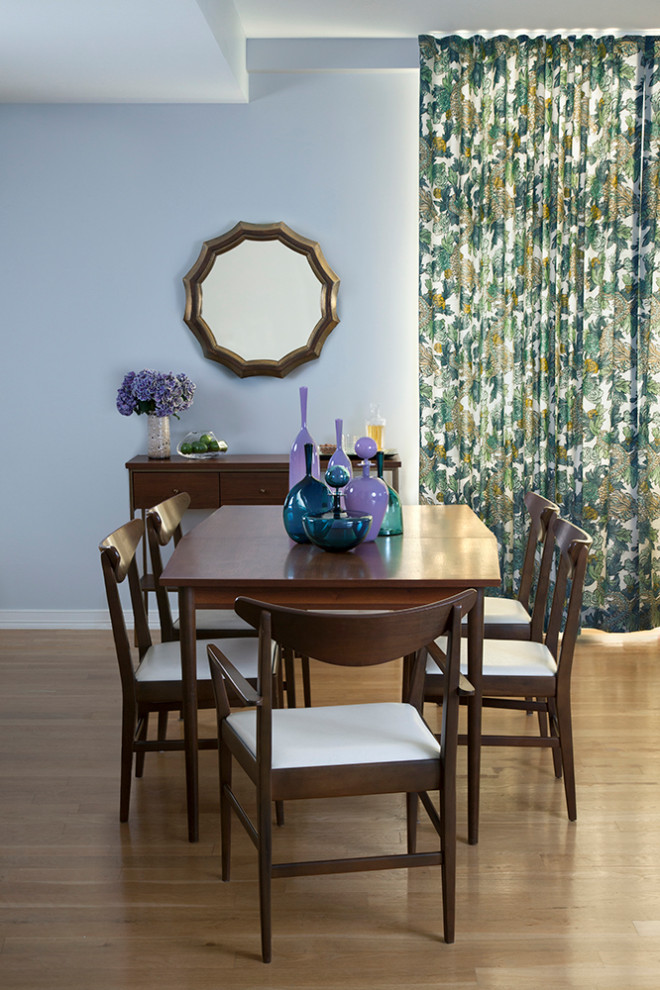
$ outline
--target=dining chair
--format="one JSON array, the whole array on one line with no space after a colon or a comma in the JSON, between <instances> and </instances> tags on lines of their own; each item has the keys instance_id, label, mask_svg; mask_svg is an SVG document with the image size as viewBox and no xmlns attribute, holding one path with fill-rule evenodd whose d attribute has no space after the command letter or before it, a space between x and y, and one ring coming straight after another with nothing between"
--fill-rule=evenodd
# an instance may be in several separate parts
<instances>
[{"instance_id":1,"label":"dining chair","mask_svg":"<svg viewBox=\"0 0 660 990\"><path fill-rule=\"evenodd\" d=\"M302 611L239 597L236 612L259 631L259 675L256 689L251 687L217 644L207 646L218 717L222 880L230 880L231 814L233 810L258 848L262 956L265 963L271 961L271 878L287 877L440 864L443 898L443 926L445 942L454 941L456 848L456 764L459 690L471 690L459 674L461 614L476 602L476 592L470 590L442 602L396 612L356 614ZM407 848L405 853L287 863L273 862L271 801L388 793L406 793ZM297 653L342 667L365 667L405 659L408 671L403 701L274 709L268 647L271 638ZM421 717L427 648L443 667L447 688L440 736L438 740ZM257 800L256 823L251 820L232 785L232 764L235 759L255 785ZM419 853L416 847L418 795L440 839L439 848ZM230 710L227 685L243 699L244 709ZM434 640L443 633L448 639L444 655L436 646ZM439 813L427 792L439 790Z\"/></svg>"},{"instance_id":2,"label":"dining chair","mask_svg":"<svg viewBox=\"0 0 660 990\"><path fill-rule=\"evenodd\" d=\"M181 709L182 694L180 644L175 641L152 644L137 565L136 554L144 534L144 524L142 518L135 518L106 537L99 545L102 567L122 689L120 822L128 821L133 760L135 753L135 776L142 777L146 751L183 750L183 739L166 739L167 712ZM256 683L257 667L256 640L238 637L225 642L235 664L247 680ZM214 708L214 701L206 651L207 642L200 642L197 652L197 691L200 708ZM127 579L134 624L134 636L129 637L119 586ZM156 739L148 739L148 724L151 713L158 713L158 733ZM199 740L200 748L217 748L217 738Z\"/></svg>"},{"instance_id":3,"label":"dining chair","mask_svg":"<svg viewBox=\"0 0 660 990\"><path fill-rule=\"evenodd\" d=\"M577 810L571 706L571 678L575 647L580 625L583 592L586 570L592 539L585 531L560 517L553 524L556 565L556 576L547 628L542 642L531 640L483 640L482 695L484 708L510 709L542 713L549 720L550 732L545 735L511 735L482 733L481 746L499 746L546 747L552 749L556 777L563 777L568 816L571 821L576 820ZM424 695L426 701L442 703L443 676L428 663ZM467 645L464 638L461 645L461 671L467 671ZM461 735L458 743L467 743L466 737ZM444 640L437 644L444 650Z\"/></svg>"},{"instance_id":4,"label":"dining chair","mask_svg":"<svg viewBox=\"0 0 660 990\"><path fill-rule=\"evenodd\" d=\"M529 516L529 526L518 592L516 598L484 596L484 637L488 639L523 639L542 640L549 592L554 543L552 529L554 521L559 515L559 505L534 492L528 492L523 499ZM536 563L539 549L541 553L540 562ZM533 596L533 605L530 609L530 600Z\"/></svg>"},{"instance_id":5,"label":"dining chair","mask_svg":"<svg viewBox=\"0 0 660 990\"><path fill-rule=\"evenodd\" d=\"M154 588L159 616L162 641L179 640L179 620L172 617L169 594L160 582L163 566L161 548L166 546L173 540L175 546L182 537L182 519L190 504L190 494L181 492L147 510L145 515ZM256 638L257 632L237 615L233 609L199 609L196 613L196 629L197 639L222 639L242 636ZM278 671L280 694L280 704L284 704L284 691L291 708L296 706L295 674L296 668L295 658L287 652L281 656ZM311 703L311 686L309 660L303 657L299 658L303 691L303 703L308 707Z\"/></svg>"},{"instance_id":6,"label":"dining chair","mask_svg":"<svg viewBox=\"0 0 660 990\"><path fill-rule=\"evenodd\" d=\"M191 497L187 492L181 492L146 510L145 515L150 558L161 632L161 638L163 642L179 639L179 620L172 617L169 593L160 582L163 566L161 548L166 547L172 540L176 546L182 536L182 520L190 505ZM247 636L256 637L256 631L237 616L233 609L209 610L199 609L196 615L197 636L201 639Z\"/></svg>"}]
</instances>

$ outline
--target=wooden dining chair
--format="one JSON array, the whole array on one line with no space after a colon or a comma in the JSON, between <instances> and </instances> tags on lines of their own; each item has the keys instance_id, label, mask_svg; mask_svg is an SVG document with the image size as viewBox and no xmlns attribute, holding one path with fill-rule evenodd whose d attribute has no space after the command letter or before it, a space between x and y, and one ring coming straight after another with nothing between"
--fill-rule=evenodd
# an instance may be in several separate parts
<instances>
[{"instance_id":1,"label":"wooden dining chair","mask_svg":"<svg viewBox=\"0 0 660 990\"><path fill-rule=\"evenodd\" d=\"M550 733L545 735L511 735L482 733L481 744L487 746L547 747L552 749L556 776L563 776L568 816L571 821L576 819L577 811L571 707L571 678L575 647L580 625L583 590L588 559L592 540L586 532L560 517L553 523L556 564L556 577L547 629L543 641L527 640L485 640L483 646L482 690L484 708L510 709L543 713L550 723ZM426 701L442 702L443 676L428 663L424 696ZM467 671L467 644L463 638L461 648L461 671ZM467 737L459 736L459 743L467 743ZM444 650L442 639L438 645Z\"/></svg>"},{"instance_id":2,"label":"wooden dining chair","mask_svg":"<svg viewBox=\"0 0 660 990\"><path fill-rule=\"evenodd\" d=\"M172 540L176 546L182 536L182 520L190 505L191 497L187 492L181 492L148 509L145 515L150 558L161 632L162 642L179 640L179 620L172 617L169 594L160 581L163 565L161 548L166 547ZM201 639L247 636L256 637L256 631L237 616L233 609L209 610L199 609L196 615L197 637Z\"/></svg>"},{"instance_id":3,"label":"wooden dining chair","mask_svg":"<svg viewBox=\"0 0 660 990\"><path fill-rule=\"evenodd\" d=\"M182 536L182 519L190 504L190 494L182 492L148 509L146 513L146 524L154 588L158 610L162 641L179 640L179 620L172 617L169 593L160 582L163 566L161 549L173 541L176 547ZM198 609L196 613L196 634L198 640L250 637L255 639L255 658L257 632L237 615L233 609ZM281 656L277 671L280 694L280 705L284 704L284 693L288 706L296 707L296 666L299 661L302 679L303 703L308 707L311 703L311 688L309 658L295 658L287 651Z\"/></svg>"},{"instance_id":4,"label":"wooden dining chair","mask_svg":"<svg viewBox=\"0 0 660 990\"><path fill-rule=\"evenodd\" d=\"M136 518L114 531L100 543L99 548L122 689L120 821L128 821L133 760L135 754L135 777L142 777L145 752L183 749L183 739L166 739L167 712L181 709L182 692L180 644L175 641L156 644L152 643L137 566L136 554L144 533L144 524L141 518ZM257 667L256 640L238 637L224 642L236 666L247 680L256 683ZM197 690L200 708L214 708L214 694L212 690L206 650L207 642L201 642L197 651ZM134 623L134 636L129 636L119 587L127 578ZM148 739L149 715L158 713L158 739ZM199 740L200 748L217 748L217 738Z\"/></svg>"},{"instance_id":5,"label":"wooden dining chair","mask_svg":"<svg viewBox=\"0 0 660 990\"><path fill-rule=\"evenodd\" d=\"M476 592L468 591L442 602L397 612L356 614L301 611L241 598L236 603L237 613L259 631L259 676L256 690L248 684L216 643L207 649L217 704L219 747L222 879L230 880L231 812L235 812L258 849L262 952L264 963L271 960L271 878L441 864L444 941L455 940L456 776L461 614L474 605ZM379 856L283 863L273 863L271 801L405 792L407 813L407 851ZM405 657L409 673L403 702L348 704L322 707L273 709L268 645L271 638L297 653L343 667L373 666ZM443 665L447 688L440 738L436 738L421 717L427 646ZM232 760L241 766L257 789L257 823L251 821L232 785ZM439 848L424 852L415 850L418 795L439 837ZM231 712L227 686L242 698L246 709ZM443 633L448 639L444 656L433 641ZM427 792L439 790L439 814Z\"/></svg>"},{"instance_id":6,"label":"wooden dining chair","mask_svg":"<svg viewBox=\"0 0 660 990\"><path fill-rule=\"evenodd\" d=\"M488 639L523 639L542 640L546 615L553 555L553 524L559 513L559 506L535 492L525 494L524 502L529 516L529 526L518 592L516 598L484 596L484 636Z\"/></svg>"}]
</instances>

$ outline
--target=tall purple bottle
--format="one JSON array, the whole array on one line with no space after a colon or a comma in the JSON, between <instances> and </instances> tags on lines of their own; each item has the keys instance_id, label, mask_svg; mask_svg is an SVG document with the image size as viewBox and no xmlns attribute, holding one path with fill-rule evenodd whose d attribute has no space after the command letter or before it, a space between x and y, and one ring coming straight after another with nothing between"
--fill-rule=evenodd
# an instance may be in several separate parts
<instances>
[{"instance_id":1,"label":"tall purple bottle","mask_svg":"<svg viewBox=\"0 0 660 990\"><path fill-rule=\"evenodd\" d=\"M293 442L290 452L289 471L289 491L306 476L305 445L310 443L313 447L311 476L320 481L320 463L318 447L307 429L307 387L303 386L300 389L301 428Z\"/></svg>"},{"instance_id":2,"label":"tall purple bottle","mask_svg":"<svg viewBox=\"0 0 660 990\"><path fill-rule=\"evenodd\" d=\"M363 459L363 470L362 477L354 478L344 489L345 504L348 511L372 515L372 523L364 542L368 542L377 539L389 501L389 492L386 483L380 478L370 476L370 460L376 453L377 449L375 441L368 437L362 437L356 442L355 451L358 456Z\"/></svg>"},{"instance_id":3,"label":"tall purple bottle","mask_svg":"<svg viewBox=\"0 0 660 990\"><path fill-rule=\"evenodd\" d=\"M339 418L335 420L336 438L336 450L331 456L328 465L328 469L332 468L338 465L342 466L348 471L349 479L352 477L352 467L350 459L343 449L343 420Z\"/></svg>"}]
</instances>

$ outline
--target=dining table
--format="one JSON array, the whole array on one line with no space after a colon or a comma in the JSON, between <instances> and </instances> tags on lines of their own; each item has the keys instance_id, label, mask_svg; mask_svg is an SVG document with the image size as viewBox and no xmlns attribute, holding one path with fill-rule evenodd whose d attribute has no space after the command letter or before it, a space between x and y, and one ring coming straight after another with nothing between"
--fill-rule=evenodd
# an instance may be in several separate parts
<instances>
[{"instance_id":1,"label":"dining table","mask_svg":"<svg viewBox=\"0 0 660 990\"><path fill-rule=\"evenodd\" d=\"M380 610L403 609L442 600L471 587L477 591L477 600L467 617L468 679L475 691L467 700L468 843L478 842L481 717L482 711L481 678L484 627L483 608L484 589L500 585L499 553L495 537L469 506L461 504L403 505L403 535L376 538L347 552L330 553L314 545L293 542L284 529L281 505L226 505L216 510L182 537L163 570L161 580L165 588L178 590L183 702L182 706L189 841L199 840L197 687L196 682L196 610L232 607L240 595L270 603L308 609L359 609Z\"/></svg>"}]
</instances>

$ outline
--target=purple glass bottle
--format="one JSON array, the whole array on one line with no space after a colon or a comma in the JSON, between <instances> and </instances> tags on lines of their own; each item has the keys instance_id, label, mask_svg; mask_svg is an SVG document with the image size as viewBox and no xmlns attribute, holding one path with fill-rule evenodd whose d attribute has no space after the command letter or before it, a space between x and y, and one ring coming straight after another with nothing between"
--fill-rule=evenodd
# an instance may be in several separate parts
<instances>
[{"instance_id":1,"label":"purple glass bottle","mask_svg":"<svg viewBox=\"0 0 660 990\"><path fill-rule=\"evenodd\" d=\"M305 445L310 443L313 447L311 476L320 481L320 463L318 447L307 429L307 398L308 388L303 385L300 390L301 428L293 442L290 452L289 475L289 490L306 476Z\"/></svg>"},{"instance_id":2,"label":"purple glass bottle","mask_svg":"<svg viewBox=\"0 0 660 990\"><path fill-rule=\"evenodd\" d=\"M368 437L361 437L355 445L355 453L363 459L363 470L362 477L354 478L345 488L345 502L347 511L372 515L372 523L364 542L375 540L378 536L389 501L389 492L386 483L380 478L370 476L370 460L376 453L377 449L375 441Z\"/></svg>"},{"instance_id":3,"label":"purple glass bottle","mask_svg":"<svg viewBox=\"0 0 660 990\"><path fill-rule=\"evenodd\" d=\"M328 470L338 465L343 466L348 471L349 479L352 477L352 467L350 459L343 449L343 440L342 436L343 430L343 419L335 419L336 435L336 449L330 458L328 465Z\"/></svg>"}]
</instances>

